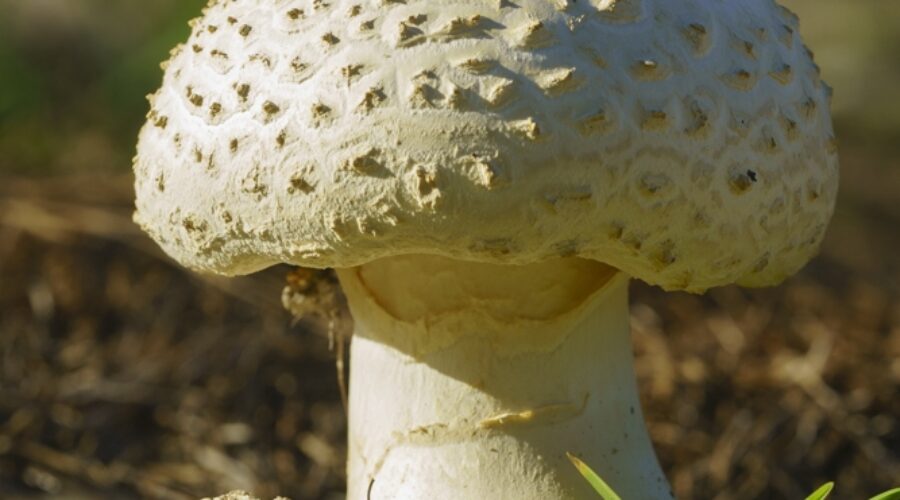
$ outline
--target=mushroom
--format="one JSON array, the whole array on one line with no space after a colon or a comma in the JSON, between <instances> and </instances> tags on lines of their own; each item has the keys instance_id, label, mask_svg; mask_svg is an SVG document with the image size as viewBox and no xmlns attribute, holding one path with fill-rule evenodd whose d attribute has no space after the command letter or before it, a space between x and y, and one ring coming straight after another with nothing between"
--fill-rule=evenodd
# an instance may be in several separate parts
<instances>
[{"instance_id":1,"label":"mushroom","mask_svg":"<svg viewBox=\"0 0 900 500\"><path fill-rule=\"evenodd\" d=\"M797 18L772 1L640 0L443 2L214 0L193 26L189 43L174 50L140 138L135 162L137 222L178 262L202 272L239 276L279 263L336 269L355 321L350 373L348 498L588 499L590 490L565 459L568 451L591 465L625 498L669 498L671 494L644 426L632 368L627 289L631 277L668 289L696 292L732 283L749 286L774 285L796 271L816 252L833 209L838 180L827 87L797 33Z\"/></svg>"}]
</instances>

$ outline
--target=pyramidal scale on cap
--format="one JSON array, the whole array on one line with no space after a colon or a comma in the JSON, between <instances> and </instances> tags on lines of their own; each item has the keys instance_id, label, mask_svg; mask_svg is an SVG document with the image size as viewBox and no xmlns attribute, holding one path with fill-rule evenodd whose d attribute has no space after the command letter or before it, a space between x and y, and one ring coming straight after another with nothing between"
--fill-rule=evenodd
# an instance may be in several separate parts
<instances>
[{"instance_id":1,"label":"pyramidal scale on cap","mask_svg":"<svg viewBox=\"0 0 900 500\"><path fill-rule=\"evenodd\" d=\"M518 388L530 356L558 354L581 342L619 343L582 349L588 366L624 348L621 372L631 370L626 319L606 326L623 334L580 334L609 319L597 311L625 297L628 275L667 289L696 292L731 283L752 286L774 285L795 272L816 253L834 206L838 182L838 162L829 111L830 90L799 36L797 16L770 0L454 0L213 0L193 25L191 38L173 51L140 137L135 161L137 221L175 260L193 269L227 275L246 274L278 263L337 268L357 322L351 374L349 497L435 498L567 498L583 491L559 459L568 450L597 465L604 477L634 498L668 496L631 393L629 418L609 414L598 367L576 368L580 361L538 362L547 378L558 377L559 397ZM605 436L569 439L584 430L577 422L637 419L630 444ZM557 416L539 422L489 417L518 414L544 407ZM509 297L535 300L520 290L526 281L542 290L536 312ZM422 390L423 383L440 403L384 399ZM447 466L476 459L481 470ZM496 272L508 277L481 283L481 274ZM572 387L586 376L584 395ZM486 371L506 382L487 381Z\"/></svg>"}]
</instances>

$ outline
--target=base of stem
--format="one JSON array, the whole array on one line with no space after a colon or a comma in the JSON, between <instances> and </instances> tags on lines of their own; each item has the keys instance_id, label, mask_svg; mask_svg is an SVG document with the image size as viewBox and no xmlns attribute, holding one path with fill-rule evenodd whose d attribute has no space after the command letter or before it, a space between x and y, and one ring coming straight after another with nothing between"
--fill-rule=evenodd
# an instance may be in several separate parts
<instances>
[{"instance_id":1,"label":"base of stem","mask_svg":"<svg viewBox=\"0 0 900 500\"><path fill-rule=\"evenodd\" d=\"M627 277L607 272L585 281L583 262L570 258L532 269L479 265L475 280L463 269L470 265L437 257L406 256L402 263L377 261L378 270L359 268L338 271L357 325L351 350L348 499L547 499L594 498L595 494L566 458L569 451L593 467L624 498L672 498L657 462L642 419L634 378L628 322ZM518 311L503 297L545 292L527 289L538 273L537 283L562 283L565 293L546 296L562 298L536 315L534 305ZM500 284L499 290L484 292L476 303L417 292L431 281L440 281L440 287L471 292L488 271L496 275L487 281ZM566 280L597 283L572 295ZM443 259L451 272L435 273L435 260ZM421 305L402 305L419 297ZM529 277L524 281L510 273Z\"/></svg>"}]
</instances>

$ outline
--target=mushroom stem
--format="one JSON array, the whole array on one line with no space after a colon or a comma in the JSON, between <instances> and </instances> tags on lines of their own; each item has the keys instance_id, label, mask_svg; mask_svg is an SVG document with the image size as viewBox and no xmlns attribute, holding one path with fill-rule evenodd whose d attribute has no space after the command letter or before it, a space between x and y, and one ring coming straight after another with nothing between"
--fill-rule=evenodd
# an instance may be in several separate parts
<instances>
[{"instance_id":1,"label":"mushroom stem","mask_svg":"<svg viewBox=\"0 0 900 500\"><path fill-rule=\"evenodd\" d=\"M607 266L583 259L564 258L526 266L510 266L464 262L435 256L403 256L383 259L338 272L356 324L351 348L348 499L560 499L597 497L565 457L569 451L589 464L624 498L671 498L670 489L657 461L643 421L632 364L627 294L628 277Z\"/></svg>"}]
</instances>

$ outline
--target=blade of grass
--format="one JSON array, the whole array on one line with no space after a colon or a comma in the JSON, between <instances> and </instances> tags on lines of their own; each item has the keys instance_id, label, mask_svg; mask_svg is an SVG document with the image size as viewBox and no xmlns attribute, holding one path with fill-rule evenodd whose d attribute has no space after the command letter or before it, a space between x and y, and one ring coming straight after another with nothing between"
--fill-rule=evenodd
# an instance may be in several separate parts
<instances>
[{"instance_id":1,"label":"blade of grass","mask_svg":"<svg viewBox=\"0 0 900 500\"><path fill-rule=\"evenodd\" d=\"M900 488L896 488L884 492L873 497L869 500L896 500L900 499Z\"/></svg>"},{"instance_id":2,"label":"blade of grass","mask_svg":"<svg viewBox=\"0 0 900 500\"><path fill-rule=\"evenodd\" d=\"M806 500L822 500L826 499L832 490L834 486L834 482L829 482L824 484L807 497Z\"/></svg>"},{"instance_id":3,"label":"blade of grass","mask_svg":"<svg viewBox=\"0 0 900 500\"><path fill-rule=\"evenodd\" d=\"M579 472L591 485L599 494L604 500L621 500L621 498L614 492L610 486L605 483L590 467L578 458L567 452L567 456Z\"/></svg>"}]
</instances>

